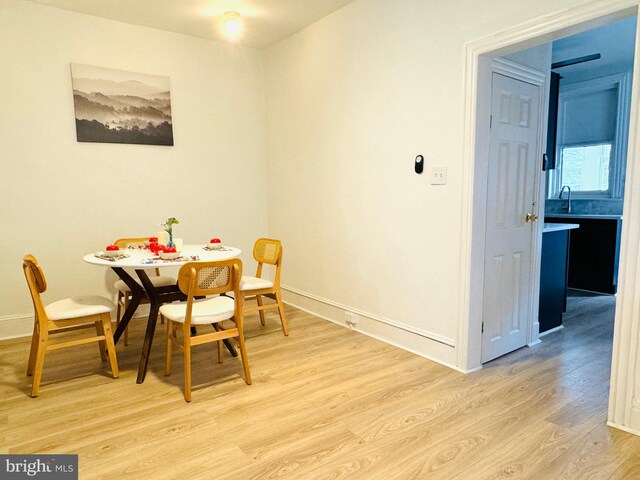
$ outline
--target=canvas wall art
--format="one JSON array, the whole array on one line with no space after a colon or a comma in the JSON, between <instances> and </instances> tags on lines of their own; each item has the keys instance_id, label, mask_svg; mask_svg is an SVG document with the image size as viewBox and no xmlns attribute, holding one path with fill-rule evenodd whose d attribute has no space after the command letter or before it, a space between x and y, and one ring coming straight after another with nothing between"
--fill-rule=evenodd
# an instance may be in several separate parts
<instances>
[{"instance_id":1,"label":"canvas wall art","mask_svg":"<svg viewBox=\"0 0 640 480\"><path fill-rule=\"evenodd\" d=\"M71 69L74 100L77 138L77 142L90 142L158 145L173 146L173 137L169 77L136 73L92 66L72 64Z\"/></svg>"}]
</instances>

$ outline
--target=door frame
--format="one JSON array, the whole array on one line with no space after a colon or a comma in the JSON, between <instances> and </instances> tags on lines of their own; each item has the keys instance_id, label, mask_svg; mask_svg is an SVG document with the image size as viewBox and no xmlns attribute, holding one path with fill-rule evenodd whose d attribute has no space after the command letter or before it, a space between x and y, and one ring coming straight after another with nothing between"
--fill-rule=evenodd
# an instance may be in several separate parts
<instances>
[{"instance_id":1,"label":"door frame","mask_svg":"<svg viewBox=\"0 0 640 480\"><path fill-rule=\"evenodd\" d=\"M596 0L537 18L469 43L465 44L464 85L464 115L462 181L462 195L463 205L461 229L462 246L460 269L460 286L461 296L457 342L457 366L467 372L481 368L481 338L482 309L478 307L483 291L484 236L480 234L486 217L486 174L482 169L482 145L487 137L482 123L477 117L487 96L486 80L481 73L486 66L487 58L505 55L597 27L638 14L639 0ZM640 116L638 84L640 76L640 58L639 33L637 29L628 144L624 212L619 275L616 308L608 424L640 435L640 219Z\"/></svg>"},{"instance_id":2,"label":"door frame","mask_svg":"<svg viewBox=\"0 0 640 480\"><path fill-rule=\"evenodd\" d=\"M478 73L479 77L489 76L486 80L491 88L493 73L498 74L539 87L537 136L535 150L532 161L541 165L546 142L547 118L549 99L549 80L550 72L545 73L502 58L483 57ZM478 230L477 246L482 252L483 271L482 282L482 297L474 304L482 316L484 301L484 268L486 237L486 225L488 174L490 155L490 124L491 106L493 91L484 96L488 104L479 105L477 111L479 132L483 131L482 135L478 135L476 150L476 181L485 187L479 186L478 193L482 193L484 198L480 199L485 207L477 209L477 214L482 215L482 224L477 226ZM526 337L526 345L531 346L539 342L538 300L539 296L541 245L543 223L537 222L530 232L530 261L529 278L530 288L529 295L531 299L528 310L528 319ZM541 173L541 169L536 167L533 180L533 199L535 207L532 212L543 219L544 203L545 178ZM477 216L478 224L481 216ZM484 333L481 325L482 336Z\"/></svg>"}]
</instances>

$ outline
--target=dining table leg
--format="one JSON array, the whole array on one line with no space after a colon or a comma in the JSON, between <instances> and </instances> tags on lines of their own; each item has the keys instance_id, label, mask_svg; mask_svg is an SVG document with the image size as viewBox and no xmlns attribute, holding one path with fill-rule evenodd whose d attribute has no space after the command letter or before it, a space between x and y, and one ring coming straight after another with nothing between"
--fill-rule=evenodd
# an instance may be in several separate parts
<instances>
[{"instance_id":1,"label":"dining table leg","mask_svg":"<svg viewBox=\"0 0 640 480\"><path fill-rule=\"evenodd\" d=\"M149 359L157 322L157 317L161 303L156 300L150 298L150 308L144 340L139 365L137 378L136 382L140 384L144 382L148 368Z\"/></svg>"},{"instance_id":2,"label":"dining table leg","mask_svg":"<svg viewBox=\"0 0 640 480\"><path fill-rule=\"evenodd\" d=\"M144 269L137 269L136 271L146 292L150 304L146 330L141 354L136 382L139 384L144 382L148 368L148 364L152 345L160 306L164 303L160 290L153 285L146 273ZM166 298L166 301L173 301L181 299L175 297L175 294L181 295L177 287L173 287L176 293L170 294L170 298Z\"/></svg>"},{"instance_id":3,"label":"dining table leg","mask_svg":"<svg viewBox=\"0 0 640 480\"><path fill-rule=\"evenodd\" d=\"M129 287L131 294L131 299L121 318L119 323L113 335L114 341L116 344L127 327L140 303L145 296L144 290L139 283L134 280L123 268L117 267L112 267L112 269L125 284Z\"/></svg>"}]
</instances>

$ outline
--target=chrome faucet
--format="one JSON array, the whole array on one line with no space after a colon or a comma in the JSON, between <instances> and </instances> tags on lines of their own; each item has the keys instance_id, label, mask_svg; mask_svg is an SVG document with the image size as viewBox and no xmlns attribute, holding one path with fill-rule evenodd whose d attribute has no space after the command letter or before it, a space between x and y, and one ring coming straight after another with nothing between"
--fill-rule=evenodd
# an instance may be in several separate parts
<instances>
[{"instance_id":1,"label":"chrome faucet","mask_svg":"<svg viewBox=\"0 0 640 480\"><path fill-rule=\"evenodd\" d=\"M564 190L566 189L568 190L568 194L567 199L568 199L567 208L567 213L570 214L571 212L571 189L568 185L564 185L561 189L560 193L558 197L560 199L562 199Z\"/></svg>"}]
</instances>

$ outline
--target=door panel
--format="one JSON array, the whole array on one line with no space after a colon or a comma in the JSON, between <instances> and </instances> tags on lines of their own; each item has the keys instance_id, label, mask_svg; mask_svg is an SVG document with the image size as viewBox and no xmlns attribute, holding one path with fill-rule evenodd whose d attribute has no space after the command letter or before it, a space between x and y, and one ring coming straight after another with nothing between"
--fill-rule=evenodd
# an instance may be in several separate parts
<instances>
[{"instance_id":1,"label":"door panel","mask_svg":"<svg viewBox=\"0 0 640 480\"><path fill-rule=\"evenodd\" d=\"M531 300L530 287L532 244L534 229L533 224L525 220L527 213L533 212L535 170L537 163L536 155L538 138L538 114L541 95L540 87L495 73L492 79L492 121L488 175L485 265L484 281L482 362L486 362L526 345Z\"/></svg>"}]
</instances>

